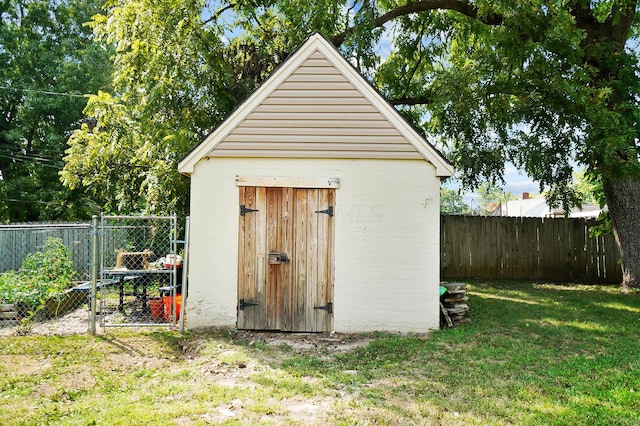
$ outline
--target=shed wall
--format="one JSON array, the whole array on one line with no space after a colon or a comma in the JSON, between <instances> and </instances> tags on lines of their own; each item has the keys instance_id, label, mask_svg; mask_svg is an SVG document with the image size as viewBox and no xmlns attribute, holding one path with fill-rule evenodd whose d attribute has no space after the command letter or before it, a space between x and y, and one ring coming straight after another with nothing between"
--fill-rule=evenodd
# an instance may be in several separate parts
<instances>
[{"instance_id":1,"label":"shed wall","mask_svg":"<svg viewBox=\"0 0 640 426\"><path fill-rule=\"evenodd\" d=\"M237 175L310 177L340 178L340 188L336 190L335 237L334 330L342 332L356 332L380 330L408 332L424 332L439 325L438 289L439 281L439 180L432 165L422 160L276 159L206 158L197 163L192 177L190 290L187 308L188 324L191 328L214 326L232 327L236 326L238 237L238 189L234 182Z\"/></svg>"}]
</instances>

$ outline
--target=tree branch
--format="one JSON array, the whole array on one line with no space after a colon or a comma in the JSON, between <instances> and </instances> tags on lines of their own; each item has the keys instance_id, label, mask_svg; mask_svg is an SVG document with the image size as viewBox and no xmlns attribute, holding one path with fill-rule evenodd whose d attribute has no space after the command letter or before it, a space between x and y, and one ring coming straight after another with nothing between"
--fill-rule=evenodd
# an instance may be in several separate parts
<instances>
[{"instance_id":1,"label":"tree branch","mask_svg":"<svg viewBox=\"0 0 640 426\"><path fill-rule=\"evenodd\" d=\"M205 25L211 22L215 22L222 14L228 10L232 9L237 5L233 3L230 3L230 4L226 6L221 8L213 14L210 18L203 22Z\"/></svg>"},{"instance_id":2,"label":"tree branch","mask_svg":"<svg viewBox=\"0 0 640 426\"><path fill-rule=\"evenodd\" d=\"M431 104L434 100L429 96L421 95L419 96L412 96L400 97L391 99L387 99L389 103L394 106L401 105L405 105L410 106Z\"/></svg>"},{"instance_id":3,"label":"tree branch","mask_svg":"<svg viewBox=\"0 0 640 426\"><path fill-rule=\"evenodd\" d=\"M478 9L474 6L462 0L431 0L413 1L409 0L406 5L395 8L381 16L374 19L373 24L374 28L379 28L398 17L431 10L450 10L478 20L488 25L500 25L503 21L503 16L491 13L485 16L479 15ZM345 41L346 37L354 32L356 27L352 26L341 33L333 37L332 41L335 46L339 46Z\"/></svg>"},{"instance_id":4,"label":"tree branch","mask_svg":"<svg viewBox=\"0 0 640 426\"><path fill-rule=\"evenodd\" d=\"M577 27L585 31L586 36L583 42L583 46L595 45L601 42L604 37L617 44L618 51L622 51L629 36L631 27L635 18L638 1L629 1L628 3L621 5L614 3L610 14L604 22L599 22L595 17L592 9L589 3L576 5L574 8L570 9L570 13L574 16Z\"/></svg>"}]
</instances>

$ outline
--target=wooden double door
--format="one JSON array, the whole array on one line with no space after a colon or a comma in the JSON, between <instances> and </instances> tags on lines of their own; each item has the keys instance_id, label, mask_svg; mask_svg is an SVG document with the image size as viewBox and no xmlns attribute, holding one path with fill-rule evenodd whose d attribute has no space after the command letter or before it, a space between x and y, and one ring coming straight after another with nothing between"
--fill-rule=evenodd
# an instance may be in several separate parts
<instances>
[{"instance_id":1,"label":"wooden double door","mask_svg":"<svg viewBox=\"0 0 640 426\"><path fill-rule=\"evenodd\" d=\"M333 322L334 240L334 209L335 189L319 189L240 186L240 202L237 328L241 329L310 332L331 331Z\"/></svg>"}]
</instances>

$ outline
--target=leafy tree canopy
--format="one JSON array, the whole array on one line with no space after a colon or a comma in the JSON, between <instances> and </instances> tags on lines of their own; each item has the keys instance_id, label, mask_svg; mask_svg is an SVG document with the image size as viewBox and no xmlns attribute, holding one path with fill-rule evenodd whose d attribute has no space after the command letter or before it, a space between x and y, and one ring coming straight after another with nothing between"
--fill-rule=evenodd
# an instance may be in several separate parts
<instances>
[{"instance_id":1,"label":"leafy tree canopy","mask_svg":"<svg viewBox=\"0 0 640 426\"><path fill-rule=\"evenodd\" d=\"M175 171L176 161L249 93L313 31L320 31L339 47L345 56L442 149L460 170L464 187L477 187L481 182L501 183L506 160L512 162L545 187L552 204L571 204L580 200L571 184L574 163L584 166L590 176L600 179L621 250L625 285L637 285L640 266L640 215L636 206L640 195L640 163L638 159L638 98L637 1L623 0L421 0L408 2L396 0L278 0L224 1L178 0L110 0L91 23L100 41L115 47L113 92L94 95L86 111L98 121L95 127L87 125L72 135L63 180L71 187L83 186L111 194L118 202L113 209L186 210L187 184Z\"/></svg>"},{"instance_id":2,"label":"leafy tree canopy","mask_svg":"<svg viewBox=\"0 0 640 426\"><path fill-rule=\"evenodd\" d=\"M465 203L460 191L455 189L448 188L443 186L440 190L440 212L447 214L467 214L471 213L471 209L469 205Z\"/></svg>"},{"instance_id":3,"label":"leafy tree canopy","mask_svg":"<svg viewBox=\"0 0 640 426\"><path fill-rule=\"evenodd\" d=\"M480 212L484 214L495 210L500 204L519 199L509 191L505 192L502 188L496 185L492 185L486 182L482 182L477 189L477 193L479 196Z\"/></svg>"},{"instance_id":4,"label":"leafy tree canopy","mask_svg":"<svg viewBox=\"0 0 640 426\"><path fill-rule=\"evenodd\" d=\"M110 70L107 51L93 42L92 30L82 25L98 10L99 0L63 0L52 2L45 0L5 0L0 3L0 222L74 219L86 217L96 210L96 204L80 191L71 191L60 183L58 174L64 165L62 160L70 130L84 118L82 111L87 101L83 94L94 93L101 87L107 87Z\"/></svg>"}]
</instances>

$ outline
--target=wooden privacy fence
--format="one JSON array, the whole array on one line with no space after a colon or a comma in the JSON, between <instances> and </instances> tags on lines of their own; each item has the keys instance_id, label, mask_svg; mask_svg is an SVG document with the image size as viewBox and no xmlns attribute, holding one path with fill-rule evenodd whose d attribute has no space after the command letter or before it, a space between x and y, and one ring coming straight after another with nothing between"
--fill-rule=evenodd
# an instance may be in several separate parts
<instances>
[{"instance_id":1,"label":"wooden privacy fence","mask_svg":"<svg viewBox=\"0 0 640 426\"><path fill-rule=\"evenodd\" d=\"M619 254L613 235L589 238L589 228L598 222L592 219L524 218L514 217L459 216L441 215L441 279L462 279L469 278L492 279L512 279L551 280L561 282L620 283L622 279Z\"/></svg>"},{"instance_id":2,"label":"wooden privacy fence","mask_svg":"<svg viewBox=\"0 0 640 426\"><path fill-rule=\"evenodd\" d=\"M90 223L34 223L27 224L0 225L0 273L9 270L18 270L27 255L43 249L47 239L52 237L61 239L63 243L71 252L75 270L84 277L88 275L88 266L91 258L90 245Z\"/></svg>"}]
</instances>

